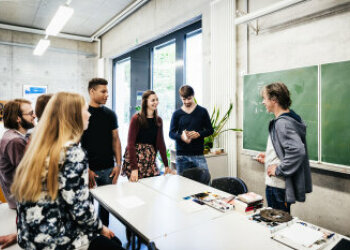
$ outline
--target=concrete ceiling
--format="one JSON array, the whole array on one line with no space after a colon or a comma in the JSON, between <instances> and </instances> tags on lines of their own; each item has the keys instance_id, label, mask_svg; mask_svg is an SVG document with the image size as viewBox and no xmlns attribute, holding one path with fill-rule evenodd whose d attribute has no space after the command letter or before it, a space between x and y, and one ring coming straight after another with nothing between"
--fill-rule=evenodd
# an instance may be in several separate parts
<instances>
[{"instance_id":1,"label":"concrete ceiling","mask_svg":"<svg viewBox=\"0 0 350 250\"><path fill-rule=\"evenodd\" d=\"M83 36L90 36L135 0L72 0L69 6L74 9L74 14L65 26L61 32L71 34ZM65 4L67 0L0 0L0 23L25 27L45 30L57 10L59 6Z\"/></svg>"}]
</instances>

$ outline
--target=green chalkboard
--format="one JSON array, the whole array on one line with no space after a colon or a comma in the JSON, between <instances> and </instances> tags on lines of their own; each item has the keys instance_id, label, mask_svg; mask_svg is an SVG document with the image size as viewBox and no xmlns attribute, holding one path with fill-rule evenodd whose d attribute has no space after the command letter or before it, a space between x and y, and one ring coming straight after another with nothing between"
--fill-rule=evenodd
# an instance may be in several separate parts
<instances>
[{"instance_id":1,"label":"green chalkboard","mask_svg":"<svg viewBox=\"0 0 350 250\"><path fill-rule=\"evenodd\" d=\"M350 104L350 61L342 62L321 65L321 125L322 123L321 132L321 149L322 161L325 162L340 164L345 165L350 165L350 110L349 112Z\"/></svg>"},{"instance_id":2,"label":"green chalkboard","mask_svg":"<svg viewBox=\"0 0 350 250\"><path fill-rule=\"evenodd\" d=\"M263 151L266 149L266 145L268 133L268 122L273 119L273 115L267 113L265 108L262 104L262 99L260 93L263 86L273 82L282 82L286 84L291 93L292 104L291 108L300 115L307 125L307 143L310 160L318 160L318 66L311 66L302 68L266 73L248 75L244 76L244 94L243 141L243 148L252 150Z\"/></svg>"}]
</instances>

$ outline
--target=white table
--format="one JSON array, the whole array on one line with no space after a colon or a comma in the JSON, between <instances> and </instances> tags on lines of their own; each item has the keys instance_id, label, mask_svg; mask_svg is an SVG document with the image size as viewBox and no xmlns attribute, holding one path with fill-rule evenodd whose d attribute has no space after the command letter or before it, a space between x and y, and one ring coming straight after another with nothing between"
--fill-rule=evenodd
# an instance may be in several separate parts
<instances>
[{"instance_id":1,"label":"white table","mask_svg":"<svg viewBox=\"0 0 350 250\"><path fill-rule=\"evenodd\" d=\"M200 183L178 175L167 175L165 176L161 176L146 178L139 180L139 182L156 191L177 201L183 200L184 197L192 195L197 193L204 192L208 191L226 197L232 196L230 194L211 187L207 185Z\"/></svg>"},{"instance_id":2,"label":"white table","mask_svg":"<svg viewBox=\"0 0 350 250\"><path fill-rule=\"evenodd\" d=\"M162 250L189 249L215 250L216 249L225 250L238 249L236 250L257 249L276 250L291 249L283 245L270 238L270 234L268 229L253 222L248 221L246 217L234 212L218 218L204 222L204 223L157 239L154 242L157 248Z\"/></svg>"},{"instance_id":3,"label":"white table","mask_svg":"<svg viewBox=\"0 0 350 250\"><path fill-rule=\"evenodd\" d=\"M180 208L181 203L170 198L145 185L140 182L137 183L125 182L117 185L107 185L91 190L92 194L96 200L128 227L147 241L150 242L157 238L162 237L173 232L180 231L193 226L198 225L208 220L222 216L221 212L207 206L193 205L201 207L199 211L187 212ZM131 197L141 200L144 204L129 209L122 201Z\"/></svg>"},{"instance_id":4,"label":"white table","mask_svg":"<svg viewBox=\"0 0 350 250\"><path fill-rule=\"evenodd\" d=\"M200 207L200 210L187 212L183 210L182 206L185 202L182 198L196 193L209 191L224 196L230 195L229 194L178 175L168 175L141 179L138 183L124 182L120 182L116 185L110 185L104 186L91 190L92 195L104 206L122 222L134 232L140 236L149 243L154 243L157 249L163 250L182 249L187 249L191 250L198 249L252 249L281 250L290 248L272 239L269 229L257 223L248 220L246 216L240 213L234 211L223 213L205 205ZM123 201L125 198L135 197L143 203L129 209ZM326 249L330 249L335 245L336 241L326 247ZM338 238L343 236L336 235Z\"/></svg>"},{"instance_id":5,"label":"white table","mask_svg":"<svg viewBox=\"0 0 350 250\"><path fill-rule=\"evenodd\" d=\"M17 232L16 223L16 210L12 209L9 208L7 203L1 203L0 206L0 234L1 236L6 235ZM21 249L18 244L15 244L5 249L13 250L20 249Z\"/></svg>"}]
</instances>

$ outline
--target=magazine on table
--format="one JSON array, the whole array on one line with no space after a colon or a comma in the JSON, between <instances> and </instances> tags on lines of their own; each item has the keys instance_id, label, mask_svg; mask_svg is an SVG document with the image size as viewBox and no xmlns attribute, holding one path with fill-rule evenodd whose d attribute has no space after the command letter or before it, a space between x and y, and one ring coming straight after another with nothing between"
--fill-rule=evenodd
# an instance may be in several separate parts
<instances>
[{"instance_id":1,"label":"magazine on table","mask_svg":"<svg viewBox=\"0 0 350 250\"><path fill-rule=\"evenodd\" d=\"M226 212L233 210L234 206L232 202L233 201L235 197L234 195L230 195L229 197L225 197L209 192L201 192L203 193L199 193L192 195L194 201L198 201L202 202L207 205L219 210L219 211Z\"/></svg>"},{"instance_id":2,"label":"magazine on table","mask_svg":"<svg viewBox=\"0 0 350 250\"><path fill-rule=\"evenodd\" d=\"M293 249L314 250L320 250L326 248L329 243L333 241L338 240L338 236L334 232L321 228L310 223L307 223L303 221L298 220L293 222L285 227L277 231L272 234L272 239L273 239Z\"/></svg>"}]
</instances>

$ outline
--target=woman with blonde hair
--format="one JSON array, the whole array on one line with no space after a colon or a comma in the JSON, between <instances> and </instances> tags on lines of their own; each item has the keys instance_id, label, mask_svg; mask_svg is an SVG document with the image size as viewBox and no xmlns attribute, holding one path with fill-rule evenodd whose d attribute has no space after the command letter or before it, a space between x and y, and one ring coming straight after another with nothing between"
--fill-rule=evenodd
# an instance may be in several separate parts
<instances>
[{"instance_id":1,"label":"woman with blonde hair","mask_svg":"<svg viewBox=\"0 0 350 250\"><path fill-rule=\"evenodd\" d=\"M17 169L12 187L12 193L17 201L18 222L17 226L18 236L18 244L24 249L78 249L121 249L120 245L110 239L115 235L97 219L89 193L88 184L88 163L85 153L78 144L83 131L87 128L90 115L87 104L81 95L72 93L61 92L54 95L49 102L32 136L32 140L22 160Z\"/></svg>"}]
</instances>

